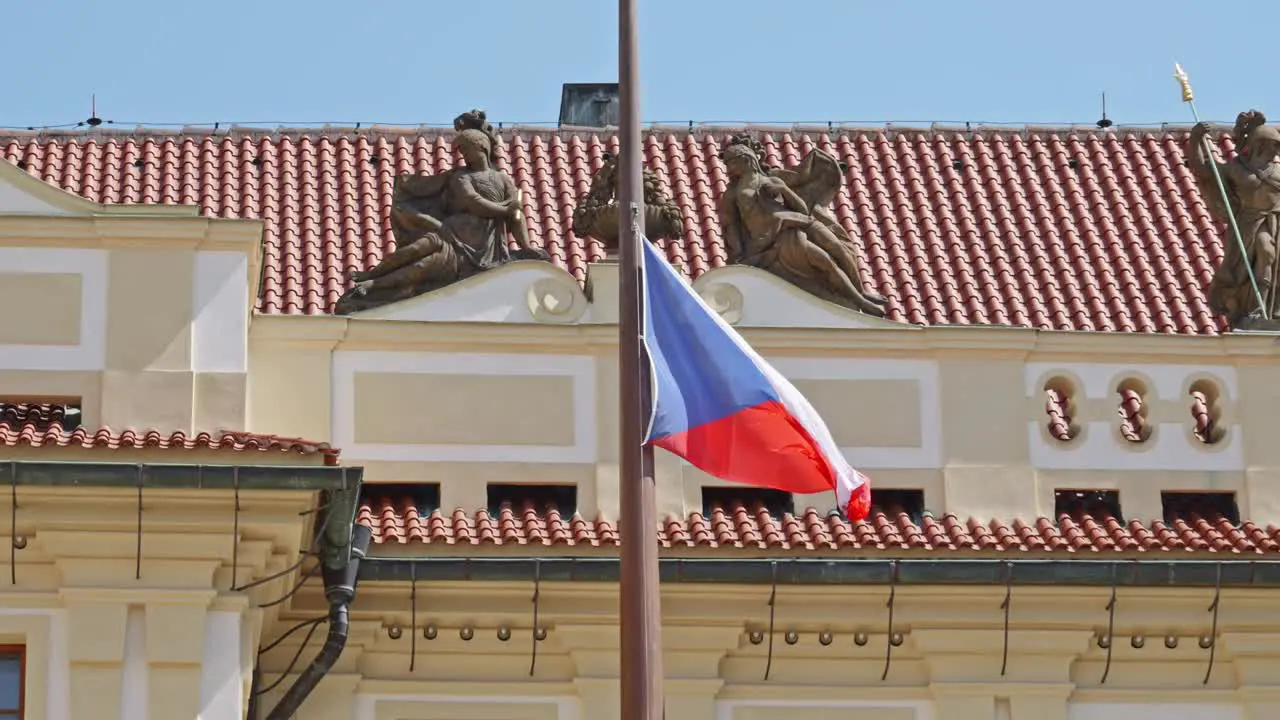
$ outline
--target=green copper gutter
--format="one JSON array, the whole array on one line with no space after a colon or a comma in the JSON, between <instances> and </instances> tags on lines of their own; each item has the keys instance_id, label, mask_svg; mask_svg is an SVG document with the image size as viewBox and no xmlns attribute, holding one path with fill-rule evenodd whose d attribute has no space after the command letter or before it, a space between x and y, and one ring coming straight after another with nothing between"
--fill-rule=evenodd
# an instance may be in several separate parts
<instances>
[{"instance_id":1,"label":"green copper gutter","mask_svg":"<svg viewBox=\"0 0 1280 720\"><path fill-rule=\"evenodd\" d=\"M320 503L325 518L320 526L323 531L317 541L325 565L335 569L346 565L350 556L351 533L363 478L363 467L326 466L92 463L0 460L0 488L45 487L78 488L120 488L135 489L140 497L152 490L202 489L247 492L258 490L320 491L324 494Z\"/></svg>"},{"instance_id":2,"label":"green copper gutter","mask_svg":"<svg viewBox=\"0 0 1280 720\"><path fill-rule=\"evenodd\" d=\"M357 467L324 466L163 464L21 461L0 460L0 485L101 488L114 487L136 488L140 483L145 489L202 489L281 490L347 490L360 487L364 469Z\"/></svg>"},{"instance_id":3,"label":"green copper gutter","mask_svg":"<svg viewBox=\"0 0 1280 720\"><path fill-rule=\"evenodd\" d=\"M659 575L663 583L775 584L784 585L926 585L1111 586L1261 588L1280 588L1280 559L1243 560L1231 555L1229 559L1061 559L924 559L879 557L817 558L661 558ZM609 557L556 557L462 558L366 558L359 567L362 582L415 580L419 582L470 581L509 582L618 582L618 558Z\"/></svg>"}]
</instances>

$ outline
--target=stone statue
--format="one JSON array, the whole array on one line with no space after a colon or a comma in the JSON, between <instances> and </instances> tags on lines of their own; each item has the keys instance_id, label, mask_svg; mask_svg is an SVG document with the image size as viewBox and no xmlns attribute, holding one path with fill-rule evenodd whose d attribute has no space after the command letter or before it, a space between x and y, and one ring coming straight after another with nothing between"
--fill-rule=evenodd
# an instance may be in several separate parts
<instances>
[{"instance_id":1,"label":"stone statue","mask_svg":"<svg viewBox=\"0 0 1280 720\"><path fill-rule=\"evenodd\" d=\"M511 177L494 167L498 138L482 111L473 110L456 118L454 148L463 157L464 166L436 175L401 175L395 181L390 221L397 249L370 270L350 274L356 285L336 303L335 314L348 314L423 294L516 259L549 259L549 255L529 243L520 194ZM508 246L508 232L515 239L518 249L512 252Z\"/></svg>"},{"instance_id":2,"label":"stone statue","mask_svg":"<svg viewBox=\"0 0 1280 720\"><path fill-rule=\"evenodd\" d=\"M763 150L747 136L732 137L721 154L730 180L720 201L720 217L730 263L759 267L819 297L871 316L884 317L887 299L863 287L858 270L856 245L828 207L838 194L844 170L835 157L816 147L793 169L767 168L762 164Z\"/></svg>"},{"instance_id":3,"label":"stone statue","mask_svg":"<svg viewBox=\"0 0 1280 720\"><path fill-rule=\"evenodd\" d=\"M573 232L580 237L589 237L599 240L610 254L618 252L619 220L617 196L617 159L606 153L601 168L593 174L590 189L580 200L573 214ZM643 172L643 193L645 213L645 233L649 240L672 238L680 234L683 224L681 210L664 189L657 175L645 168Z\"/></svg>"},{"instance_id":4,"label":"stone statue","mask_svg":"<svg viewBox=\"0 0 1280 720\"><path fill-rule=\"evenodd\" d=\"M1280 167L1275 164L1280 148L1280 131L1265 125L1265 116L1256 110L1238 115L1233 134L1238 156L1228 162L1221 162L1205 148L1205 141L1212 129L1211 123L1199 123L1191 130L1187 150L1188 162L1211 213L1217 221L1227 226L1229 212L1234 218L1244 245L1243 251L1229 226L1223 239L1223 261L1216 270L1209 286L1208 299L1213 310L1226 316L1232 327L1257 326L1262 319L1264 307L1268 317L1274 318L1280 307L1277 296L1277 237L1280 233ZM1229 207L1225 206L1210 164L1216 165L1229 199ZM1260 307L1246 268L1251 268L1264 306Z\"/></svg>"}]
</instances>

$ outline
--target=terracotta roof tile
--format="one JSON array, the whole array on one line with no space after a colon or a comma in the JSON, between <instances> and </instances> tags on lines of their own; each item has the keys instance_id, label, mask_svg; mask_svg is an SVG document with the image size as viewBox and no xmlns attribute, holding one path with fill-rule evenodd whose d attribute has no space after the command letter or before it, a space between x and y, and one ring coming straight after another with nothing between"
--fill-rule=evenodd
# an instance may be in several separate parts
<instances>
[{"instance_id":1,"label":"terracotta roof tile","mask_svg":"<svg viewBox=\"0 0 1280 720\"><path fill-rule=\"evenodd\" d=\"M1216 424L1211 414L1208 398L1204 392L1197 390L1190 393L1192 399L1191 412L1194 422L1193 434L1201 443L1213 443L1216 439Z\"/></svg>"},{"instance_id":2,"label":"terracotta roof tile","mask_svg":"<svg viewBox=\"0 0 1280 720\"><path fill-rule=\"evenodd\" d=\"M1130 388L1126 388L1120 391L1120 401L1117 412L1121 419L1120 426L1121 435L1128 441L1136 443L1144 441L1149 434L1146 419L1143 413L1144 402L1142 397L1137 391Z\"/></svg>"},{"instance_id":3,"label":"terracotta roof tile","mask_svg":"<svg viewBox=\"0 0 1280 720\"><path fill-rule=\"evenodd\" d=\"M667 549L735 549L781 551L872 551L894 553L979 552L1059 554L1178 552L1216 552L1251 555L1280 553L1280 528L1245 522L1237 526L1224 519L1213 521L1197 517L1167 522L1121 521L1113 517L1043 518L1005 522L924 515L918 525L904 512L877 512L864 521L852 524L835 515L808 508L799 513L776 516L737 504L705 514L694 512L683 518L672 516L661 522L656 535ZM504 507L495 515L486 510L422 511L409 498L366 498L357 511L357 522L372 527L375 544L426 544L504 547L612 548L618 546L619 536L615 523L606 519L587 520L580 515Z\"/></svg>"},{"instance_id":4,"label":"terracotta roof tile","mask_svg":"<svg viewBox=\"0 0 1280 720\"><path fill-rule=\"evenodd\" d=\"M1221 240L1181 156L1185 132L1057 130L797 130L762 135L769 163L794 163L813 145L832 151L848 166L846 186L835 202L835 214L862 244L864 279L889 299L889 319L911 323L1027 325L1045 329L1214 334L1226 327L1208 308L1204 290L1222 253ZM347 285L347 271L372 266L394 245L386 219L394 175L412 171L440 172L454 163L443 131L338 130L168 134L98 131L86 135L24 134L0 137L0 154L36 176L95 201L107 203L176 203L197 205L210 217L258 217L265 221L266 264L258 310L269 313L326 314ZM531 238L580 281L604 249L571 234L572 209L605 151L616 151L616 138L599 133L519 130L505 132L500 162L524 192ZM648 163L682 207L684 236L665 245L672 262L695 276L726 261L715 203L727 180L717 151L731 132L654 131L645 136Z\"/></svg>"},{"instance_id":5,"label":"terracotta roof tile","mask_svg":"<svg viewBox=\"0 0 1280 720\"><path fill-rule=\"evenodd\" d=\"M63 424L62 411L25 404L0 404L0 447L76 447L89 448L191 450L196 449L246 451L277 451L308 455L318 453L324 454L326 464L337 465L339 451L325 443L319 443L297 438L274 435L226 431L185 433L181 431L169 432L152 429L124 429L71 427Z\"/></svg>"},{"instance_id":6,"label":"terracotta roof tile","mask_svg":"<svg viewBox=\"0 0 1280 720\"><path fill-rule=\"evenodd\" d=\"M1050 388L1046 391L1046 413L1048 417L1048 428L1051 435L1057 440L1064 442L1071 440L1073 436L1071 425L1072 419L1069 413L1070 400L1057 389Z\"/></svg>"},{"instance_id":7,"label":"terracotta roof tile","mask_svg":"<svg viewBox=\"0 0 1280 720\"><path fill-rule=\"evenodd\" d=\"M80 414L78 408L56 403L8 403L0 402L0 424L18 427L29 425L42 428L57 424L69 430L79 425Z\"/></svg>"}]
</instances>

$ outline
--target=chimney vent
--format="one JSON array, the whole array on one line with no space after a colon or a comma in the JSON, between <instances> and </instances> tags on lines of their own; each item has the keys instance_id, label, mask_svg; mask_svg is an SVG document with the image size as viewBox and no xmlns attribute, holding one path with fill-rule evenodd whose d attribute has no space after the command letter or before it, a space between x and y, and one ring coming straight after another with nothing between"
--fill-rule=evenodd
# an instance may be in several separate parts
<instances>
[{"instance_id":1,"label":"chimney vent","mask_svg":"<svg viewBox=\"0 0 1280 720\"><path fill-rule=\"evenodd\" d=\"M563 85L559 121L560 126L603 128L618 127L620 106L619 87L618 83L567 83Z\"/></svg>"}]
</instances>

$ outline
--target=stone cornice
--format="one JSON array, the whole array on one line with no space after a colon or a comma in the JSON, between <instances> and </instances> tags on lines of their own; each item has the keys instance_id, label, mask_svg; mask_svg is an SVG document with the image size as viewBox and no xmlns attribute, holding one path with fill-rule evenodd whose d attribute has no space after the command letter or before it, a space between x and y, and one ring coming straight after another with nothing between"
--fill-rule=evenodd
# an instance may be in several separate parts
<instances>
[{"instance_id":1,"label":"stone cornice","mask_svg":"<svg viewBox=\"0 0 1280 720\"><path fill-rule=\"evenodd\" d=\"M977 357L1030 361L1149 362L1203 362L1211 358L1241 364L1272 361L1280 352L1275 336L1260 334L1236 334L1220 336L1155 335L1121 333L1045 331L1035 329L988 326L935 326L922 328L905 326L899 329L737 328L758 350L773 355L917 357ZM610 347L616 343L616 325L539 325L496 323L397 323L324 316L257 315L252 329L251 343L271 345L325 346L335 350L441 350L465 348L469 351L546 352L582 352L584 347Z\"/></svg>"}]
</instances>

